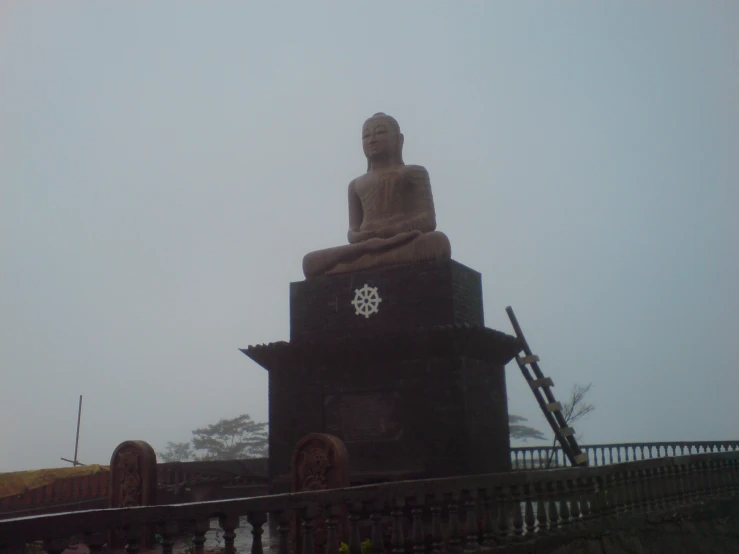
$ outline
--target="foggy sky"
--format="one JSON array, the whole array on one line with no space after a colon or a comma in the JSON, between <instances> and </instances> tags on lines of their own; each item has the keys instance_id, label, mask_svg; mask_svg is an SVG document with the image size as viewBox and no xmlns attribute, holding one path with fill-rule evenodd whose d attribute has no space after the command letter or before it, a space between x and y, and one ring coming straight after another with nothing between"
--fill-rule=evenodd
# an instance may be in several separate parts
<instances>
[{"instance_id":1,"label":"foggy sky","mask_svg":"<svg viewBox=\"0 0 739 554\"><path fill-rule=\"evenodd\" d=\"M288 283L302 279L301 260L305 252L346 242L346 185L366 169L359 136L364 119L381 110L397 117L405 137L405 162L424 165L431 175L439 229L450 237L454 259L482 273L487 326L512 333L503 308L511 304L560 401L573 383L593 383L594 413L578 427L585 443L643 441L738 439L739 209L739 5L734 2L404 2L124 3L4 1L0 9L0 182L1 202L0 472L65 465L58 458L73 456L78 395L85 395L79 456L83 463L107 463L117 443L140 438L161 451L167 441L188 441L191 429L246 412L259 421L267 418L267 373L237 350L242 346L288 339ZM510 410L547 432L544 418L515 364L506 367Z\"/></svg>"}]
</instances>

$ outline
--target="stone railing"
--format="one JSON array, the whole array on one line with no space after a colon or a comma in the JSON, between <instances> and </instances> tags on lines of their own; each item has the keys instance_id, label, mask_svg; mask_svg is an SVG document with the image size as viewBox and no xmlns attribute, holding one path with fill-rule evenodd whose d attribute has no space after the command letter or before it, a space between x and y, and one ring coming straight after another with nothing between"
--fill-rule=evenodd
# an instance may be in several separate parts
<instances>
[{"instance_id":1,"label":"stone railing","mask_svg":"<svg viewBox=\"0 0 739 554\"><path fill-rule=\"evenodd\" d=\"M360 554L360 541L371 539L373 554L444 551L455 552L479 550L491 551L518 544L528 552L532 545L556 544L584 534L631 525L643 520L646 513L674 512L709 502L739 496L739 451L671 457L594 467L519 472L388 483L338 489L184 504L96 510L23 518L0 521L0 551L21 551L29 542L42 541L48 554L60 554L73 540L86 543L92 554L100 553L111 531L125 535L128 554L138 553L142 541L160 533L162 554L170 554L180 525L192 530L193 554L201 554L211 519L217 518L222 529L226 554L234 553L235 530L242 515L247 517L253 537L252 554L263 554L262 529L269 513L277 524L275 548L279 554L290 554L290 523L298 513L302 521L302 554L316 554L318 541L326 542L325 554L338 554L340 539L348 542L351 554Z\"/></svg>"},{"instance_id":2,"label":"stone railing","mask_svg":"<svg viewBox=\"0 0 739 554\"><path fill-rule=\"evenodd\" d=\"M33 515L43 513L102 508L106 507L109 494L109 472L105 470L94 474L57 479L46 485L24 491L14 495L0 498L0 519Z\"/></svg>"},{"instance_id":3,"label":"stone railing","mask_svg":"<svg viewBox=\"0 0 739 554\"><path fill-rule=\"evenodd\" d=\"M268 473L268 458L245 458L243 459L225 460L157 463L157 481L159 486L175 485L181 483L213 480L232 481L242 481L246 483L260 483L266 481Z\"/></svg>"},{"instance_id":4,"label":"stone railing","mask_svg":"<svg viewBox=\"0 0 739 554\"><path fill-rule=\"evenodd\" d=\"M180 462L157 463L158 503L162 504L234 498L266 494L268 490L268 458L251 458L218 461Z\"/></svg>"},{"instance_id":5,"label":"stone railing","mask_svg":"<svg viewBox=\"0 0 739 554\"><path fill-rule=\"evenodd\" d=\"M267 488L267 458L253 458L249 459L218 461L157 463L158 503L178 503L197 500L251 496L265 493ZM40 514L104 508L108 506L109 488L109 470L104 465L99 473L82 476L57 479L45 486L30 489L11 496L0 498L0 520L9 518Z\"/></svg>"},{"instance_id":6,"label":"stone railing","mask_svg":"<svg viewBox=\"0 0 739 554\"><path fill-rule=\"evenodd\" d=\"M588 454L590 466L600 466L624 462L703 453L728 452L739 451L739 441L699 441L697 442L665 442L597 444L581 445L582 451ZM533 446L529 447L511 447L511 454L512 469L517 470L555 468L566 467L570 465L560 447L542 446Z\"/></svg>"}]
</instances>

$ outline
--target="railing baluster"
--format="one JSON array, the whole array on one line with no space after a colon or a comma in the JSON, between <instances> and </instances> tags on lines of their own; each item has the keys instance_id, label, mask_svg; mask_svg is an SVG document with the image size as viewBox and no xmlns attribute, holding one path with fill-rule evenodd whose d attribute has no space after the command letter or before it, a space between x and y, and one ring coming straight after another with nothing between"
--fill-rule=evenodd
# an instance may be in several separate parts
<instances>
[{"instance_id":1,"label":"railing baluster","mask_svg":"<svg viewBox=\"0 0 739 554\"><path fill-rule=\"evenodd\" d=\"M548 522L546 506L547 508L547 491L544 483L540 482L535 484L536 504L537 534L543 536L548 534Z\"/></svg>"},{"instance_id":2,"label":"railing baluster","mask_svg":"<svg viewBox=\"0 0 739 554\"><path fill-rule=\"evenodd\" d=\"M469 553L477 552L479 549L479 533L477 517L477 491L468 491L465 503L465 539L464 552Z\"/></svg>"},{"instance_id":3,"label":"railing baluster","mask_svg":"<svg viewBox=\"0 0 739 554\"><path fill-rule=\"evenodd\" d=\"M351 554L361 554L361 548L360 544L361 540L359 527L360 521L361 506L357 505L351 505L349 508L349 523L350 527L348 540L349 552Z\"/></svg>"},{"instance_id":4,"label":"railing baluster","mask_svg":"<svg viewBox=\"0 0 739 554\"><path fill-rule=\"evenodd\" d=\"M733 459L726 459L724 465L725 496L729 498L733 497L734 493L733 466Z\"/></svg>"},{"instance_id":5,"label":"railing baluster","mask_svg":"<svg viewBox=\"0 0 739 554\"><path fill-rule=\"evenodd\" d=\"M434 497L434 503L430 506L432 518L431 525L431 530L432 552L436 554L440 554L444 548L444 537L442 527L442 508L438 497Z\"/></svg>"},{"instance_id":6,"label":"railing baluster","mask_svg":"<svg viewBox=\"0 0 739 554\"><path fill-rule=\"evenodd\" d=\"M482 520L482 545L485 550L493 550L497 545L495 526L495 518L494 509L496 504L492 497L493 495L490 490L484 490L481 501L483 513Z\"/></svg>"},{"instance_id":7,"label":"railing baluster","mask_svg":"<svg viewBox=\"0 0 739 554\"><path fill-rule=\"evenodd\" d=\"M706 482L705 496L709 501L716 498L715 466L714 460L707 460L704 464L705 484Z\"/></svg>"},{"instance_id":8,"label":"railing baluster","mask_svg":"<svg viewBox=\"0 0 739 554\"><path fill-rule=\"evenodd\" d=\"M590 507L589 503L590 497L587 478L577 478L576 481L579 491L580 504L581 522L582 527L586 527L590 518Z\"/></svg>"},{"instance_id":9,"label":"railing baluster","mask_svg":"<svg viewBox=\"0 0 739 554\"><path fill-rule=\"evenodd\" d=\"M613 493L614 515L618 518L622 518L625 508L624 484L622 472L615 472L613 475L613 481L612 483Z\"/></svg>"},{"instance_id":10,"label":"railing baluster","mask_svg":"<svg viewBox=\"0 0 739 554\"><path fill-rule=\"evenodd\" d=\"M694 478L692 464L689 462L681 465L681 485L683 493L682 494L682 503L684 506L692 503L693 499L693 494Z\"/></svg>"},{"instance_id":11,"label":"railing baluster","mask_svg":"<svg viewBox=\"0 0 739 554\"><path fill-rule=\"evenodd\" d=\"M621 484L621 491L620 495L621 503L621 510L622 514L626 514L632 512L631 489L630 473L627 469L620 472Z\"/></svg>"},{"instance_id":12,"label":"railing baluster","mask_svg":"<svg viewBox=\"0 0 739 554\"><path fill-rule=\"evenodd\" d=\"M417 498L418 504L413 507L411 511L412 521L411 535L412 543L412 552L415 554L422 554L426 551L423 517L423 508L419 498Z\"/></svg>"},{"instance_id":13,"label":"railing baluster","mask_svg":"<svg viewBox=\"0 0 739 554\"><path fill-rule=\"evenodd\" d=\"M84 533L84 542L88 549L91 554L100 554L104 546L107 542L107 534L103 532L96 532L92 533Z\"/></svg>"},{"instance_id":14,"label":"railing baluster","mask_svg":"<svg viewBox=\"0 0 739 554\"><path fill-rule=\"evenodd\" d=\"M735 496L739 493L739 460L733 459L728 459L727 467L728 495L733 498Z\"/></svg>"},{"instance_id":15,"label":"railing baluster","mask_svg":"<svg viewBox=\"0 0 739 554\"><path fill-rule=\"evenodd\" d=\"M699 501L702 497L703 487L702 480L703 476L699 462L690 463L692 475L692 487L691 485L692 493L692 502L695 503Z\"/></svg>"},{"instance_id":16,"label":"railing baluster","mask_svg":"<svg viewBox=\"0 0 739 554\"><path fill-rule=\"evenodd\" d=\"M728 485L726 477L727 460L721 459L717 461L716 479L718 484L719 498L724 498L728 497Z\"/></svg>"},{"instance_id":17,"label":"railing baluster","mask_svg":"<svg viewBox=\"0 0 739 554\"><path fill-rule=\"evenodd\" d=\"M562 480L558 480L555 484L560 499L559 502L559 519L562 532L567 532L571 524L569 498L566 481Z\"/></svg>"},{"instance_id":18,"label":"railing baluster","mask_svg":"<svg viewBox=\"0 0 739 554\"><path fill-rule=\"evenodd\" d=\"M371 524L371 530L372 552L374 554L384 554L385 552L384 539L382 527L382 513L378 511L374 511L378 509L378 506L373 506L373 511L370 516Z\"/></svg>"},{"instance_id":19,"label":"railing baluster","mask_svg":"<svg viewBox=\"0 0 739 554\"><path fill-rule=\"evenodd\" d=\"M604 478L603 510L604 508L603 517L607 520L612 520L616 514L616 502L614 484L614 477L611 473L605 473Z\"/></svg>"},{"instance_id":20,"label":"railing baluster","mask_svg":"<svg viewBox=\"0 0 739 554\"><path fill-rule=\"evenodd\" d=\"M653 491L654 495L654 506L655 510L659 511L664 509L666 505L665 502L665 497L667 493L665 488L667 484L665 481L665 474L664 467L655 467L652 471L654 478L654 487Z\"/></svg>"},{"instance_id":21,"label":"railing baluster","mask_svg":"<svg viewBox=\"0 0 739 554\"><path fill-rule=\"evenodd\" d=\"M404 513L402 499L397 499L392 509L391 514L392 525L391 546L393 554L403 554L405 551L405 546L403 525Z\"/></svg>"},{"instance_id":22,"label":"railing baluster","mask_svg":"<svg viewBox=\"0 0 739 554\"><path fill-rule=\"evenodd\" d=\"M671 470L672 488L673 497L672 499L672 503L674 507L679 507L682 503L682 497L681 470L681 466L678 464L673 465Z\"/></svg>"},{"instance_id":23,"label":"railing baluster","mask_svg":"<svg viewBox=\"0 0 739 554\"><path fill-rule=\"evenodd\" d=\"M661 510L663 506L663 497L664 495L662 473L661 468L655 467L652 471L652 487L653 505L653 509L657 511Z\"/></svg>"},{"instance_id":24,"label":"railing baluster","mask_svg":"<svg viewBox=\"0 0 739 554\"><path fill-rule=\"evenodd\" d=\"M239 525L239 517L234 514L229 514L227 515L223 515L219 517L219 525L223 531L224 547L224 554L234 554L235 550L234 546L235 536L235 530Z\"/></svg>"},{"instance_id":25,"label":"railing baluster","mask_svg":"<svg viewBox=\"0 0 739 554\"><path fill-rule=\"evenodd\" d=\"M712 480L714 488L714 498L718 499L722 498L724 494L722 476L723 478L722 466L723 460L719 458L711 461L713 466L712 471L713 478ZM718 451L717 454L721 454Z\"/></svg>"},{"instance_id":26,"label":"railing baluster","mask_svg":"<svg viewBox=\"0 0 739 554\"><path fill-rule=\"evenodd\" d=\"M554 534L559 531L558 522L559 518L558 513L558 509L556 499L556 485L553 481L548 481L547 484L549 531L550 533Z\"/></svg>"},{"instance_id":27,"label":"railing baluster","mask_svg":"<svg viewBox=\"0 0 739 554\"><path fill-rule=\"evenodd\" d=\"M129 554L137 554L140 550L140 546L142 531L141 525L132 525L124 529L126 540L125 551ZM195 554L202 554L202 552L195 552Z\"/></svg>"},{"instance_id":28,"label":"railing baluster","mask_svg":"<svg viewBox=\"0 0 739 554\"><path fill-rule=\"evenodd\" d=\"M193 523L193 536L192 540L193 546L193 554L204 554L204 545L206 541L205 535L210 530L210 520L207 518L198 518Z\"/></svg>"},{"instance_id":29,"label":"railing baluster","mask_svg":"<svg viewBox=\"0 0 739 554\"><path fill-rule=\"evenodd\" d=\"M159 527L159 531L162 537L161 547L162 549L162 554L172 554L175 541L175 537L178 531L178 525L176 521L169 520L165 522ZM90 553L92 554L92 548Z\"/></svg>"},{"instance_id":30,"label":"railing baluster","mask_svg":"<svg viewBox=\"0 0 739 554\"><path fill-rule=\"evenodd\" d=\"M641 503L639 480L638 470L633 470L628 471L629 485L629 490L630 512L634 514L639 513L641 508L640 501Z\"/></svg>"},{"instance_id":31,"label":"railing baluster","mask_svg":"<svg viewBox=\"0 0 739 554\"><path fill-rule=\"evenodd\" d=\"M263 554L262 536L264 531L262 527L267 520L266 513L262 512L249 512L247 515L247 521L252 527L251 531L252 537L252 541L251 554Z\"/></svg>"},{"instance_id":32,"label":"railing baluster","mask_svg":"<svg viewBox=\"0 0 739 554\"><path fill-rule=\"evenodd\" d=\"M679 475L678 471L679 469L677 465L671 465L669 472L668 477L670 481L670 507L675 508L680 505L680 482Z\"/></svg>"},{"instance_id":33,"label":"railing baluster","mask_svg":"<svg viewBox=\"0 0 739 554\"><path fill-rule=\"evenodd\" d=\"M605 483L602 476L592 476L594 477L589 477L592 493L590 504L591 508L592 519L600 522L606 516Z\"/></svg>"},{"instance_id":34,"label":"railing baluster","mask_svg":"<svg viewBox=\"0 0 739 554\"><path fill-rule=\"evenodd\" d=\"M289 542L290 526L287 513L283 512L278 515L277 533L278 537L278 554L290 554L290 546ZM301 529L296 529L296 532L301 532ZM350 554L359 554L354 552ZM301 553L293 553L297 554Z\"/></svg>"},{"instance_id":35,"label":"railing baluster","mask_svg":"<svg viewBox=\"0 0 739 554\"><path fill-rule=\"evenodd\" d=\"M649 494L647 490L647 472L643 467L635 471L634 481L635 481L634 485L635 497L636 497L635 506L636 511L642 513L649 511Z\"/></svg>"},{"instance_id":36,"label":"railing baluster","mask_svg":"<svg viewBox=\"0 0 739 554\"><path fill-rule=\"evenodd\" d=\"M705 500L709 495L709 474L708 470L707 463L703 461L698 462L699 478L698 480L700 485L699 500ZM707 451L707 446L703 448Z\"/></svg>"},{"instance_id":37,"label":"railing baluster","mask_svg":"<svg viewBox=\"0 0 739 554\"><path fill-rule=\"evenodd\" d=\"M675 492L675 496L674 503L676 507L682 506L685 502L684 491L682 470L683 466L680 464L676 464L673 469L673 475Z\"/></svg>"},{"instance_id":38,"label":"railing baluster","mask_svg":"<svg viewBox=\"0 0 739 554\"><path fill-rule=\"evenodd\" d=\"M670 488L669 490L670 484L668 470L667 466L662 465L659 469L659 478L660 500L660 505L661 509L665 510L669 509Z\"/></svg>"},{"instance_id":39,"label":"railing baluster","mask_svg":"<svg viewBox=\"0 0 739 554\"><path fill-rule=\"evenodd\" d=\"M56 540L52 540L44 541L44 550L49 554L60 554L69 547L69 543L68 539L58 539Z\"/></svg>"},{"instance_id":40,"label":"railing baluster","mask_svg":"<svg viewBox=\"0 0 739 554\"><path fill-rule=\"evenodd\" d=\"M536 531L536 519L534 514L532 492L533 485L529 483L524 485L525 509L525 513L524 518L526 535L528 539L533 538Z\"/></svg>"},{"instance_id":41,"label":"railing baluster","mask_svg":"<svg viewBox=\"0 0 739 554\"><path fill-rule=\"evenodd\" d=\"M451 496L448 504L449 524L449 528L448 551L453 554L461 553L462 539L460 526L458 500L453 496Z\"/></svg>"},{"instance_id":42,"label":"railing baluster","mask_svg":"<svg viewBox=\"0 0 739 554\"><path fill-rule=\"evenodd\" d=\"M697 480L695 464L691 462L685 463L685 471L683 480L686 490L686 504L690 504L694 503L697 497L697 485L696 480Z\"/></svg>"},{"instance_id":43,"label":"railing baluster","mask_svg":"<svg viewBox=\"0 0 739 554\"><path fill-rule=\"evenodd\" d=\"M659 495L657 479L658 476L655 467L654 469L645 469L645 481L648 499L648 511L654 511L658 509L657 499Z\"/></svg>"},{"instance_id":44,"label":"railing baluster","mask_svg":"<svg viewBox=\"0 0 739 554\"><path fill-rule=\"evenodd\" d=\"M512 518L512 531L514 540L521 540L523 535L523 528L524 522L521 507L521 499L520 488L517 484L510 487L511 496Z\"/></svg>"},{"instance_id":45,"label":"railing baluster","mask_svg":"<svg viewBox=\"0 0 739 554\"><path fill-rule=\"evenodd\" d=\"M333 506L329 506L326 511L326 543L325 554L339 554L339 541L337 533L337 519L336 508Z\"/></svg>"},{"instance_id":46,"label":"railing baluster","mask_svg":"<svg viewBox=\"0 0 739 554\"><path fill-rule=\"evenodd\" d=\"M314 531L313 518L314 520L313 513L308 509L304 509L301 515L302 522L301 527L301 540L302 554L315 554ZM253 553L253 546L252 551Z\"/></svg>"},{"instance_id":47,"label":"railing baluster","mask_svg":"<svg viewBox=\"0 0 739 554\"><path fill-rule=\"evenodd\" d=\"M637 514L644 512L644 507L643 503L644 501L642 481L642 469L635 469L630 472L632 512Z\"/></svg>"},{"instance_id":48,"label":"railing baluster","mask_svg":"<svg viewBox=\"0 0 739 554\"><path fill-rule=\"evenodd\" d=\"M508 504L506 496L507 492L505 486L496 487L498 517L497 526L499 539L502 543L509 539L508 532L509 534L509 515Z\"/></svg>"},{"instance_id":49,"label":"railing baluster","mask_svg":"<svg viewBox=\"0 0 739 554\"><path fill-rule=\"evenodd\" d=\"M701 489L700 500L707 500L710 496L710 474L709 470L708 463L704 461L700 461L698 465L699 466L700 476ZM704 445L704 452L708 452L708 445Z\"/></svg>"},{"instance_id":50,"label":"railing baluster","mask_svg":"<svg viewBox=\"0 0 739 554\"><path fill-rule=\"evenodd\" d=\"M713 497L713 493L711 483L712 472L711 469L711 462L707 460L701 462L701 467L703 475L703 489L702 500L709 500ZM706 451L707 453L710 445L706 445Z\"/></svg>"},{"instance_id":51,"label":"railing baluster","mask_svg":"<svg viewBox=\"0 0 739 554\"><path fill-rule=\"evenodd\" d=\"M570 525L575 528L579 528L581 523L580 516L581 512L580 499L580 492L577 479L573 481L571 480L566 480L566 488L569 489L568 494L570 498Z\"/></svg>"}]
</instances>

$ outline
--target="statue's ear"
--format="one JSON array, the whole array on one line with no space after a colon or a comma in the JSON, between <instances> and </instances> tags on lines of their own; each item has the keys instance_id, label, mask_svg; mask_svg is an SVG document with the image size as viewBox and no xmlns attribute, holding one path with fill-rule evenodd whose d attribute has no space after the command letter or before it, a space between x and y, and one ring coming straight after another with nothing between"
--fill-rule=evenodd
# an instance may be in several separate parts
<instances>
[{"instance_id":1,"label":"statue's ear","mask_svg":"<svg viewBox=\"0 0 739 554\"><path fill-rule=\"evenodd\" d=\"M399 133L398 138L398 147L399 153L403 153L402 152L404 141L404 135L401 133Z\"/></svg>"}]
</instances>

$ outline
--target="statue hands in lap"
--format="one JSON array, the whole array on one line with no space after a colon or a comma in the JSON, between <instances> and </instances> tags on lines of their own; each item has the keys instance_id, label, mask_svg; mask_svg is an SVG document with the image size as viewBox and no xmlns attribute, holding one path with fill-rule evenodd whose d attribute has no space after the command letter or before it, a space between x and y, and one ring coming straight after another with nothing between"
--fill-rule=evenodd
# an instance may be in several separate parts
<instances>
[{"instance_id":1,"label":"statue hands in lap","mask_svg":"<svg viewBox=\"0 0 739 554\"><path fill-rule=\"evenodd\" d=\"M451 248L447 236L437 231L433 200L428 172L421 166L405 165L402 158L403 136L395 119L379 112L365 122L362 132L363 149L368 161L368 172L349 183L349 244L309 253L303 258L303 270L306 278L430 260L448 260L451 256Z\"/></svg>"}]
</instances>

